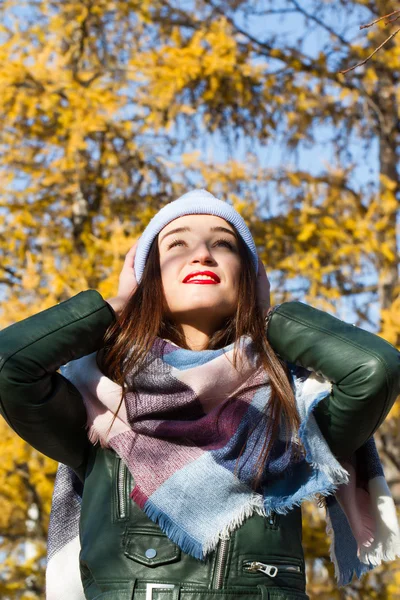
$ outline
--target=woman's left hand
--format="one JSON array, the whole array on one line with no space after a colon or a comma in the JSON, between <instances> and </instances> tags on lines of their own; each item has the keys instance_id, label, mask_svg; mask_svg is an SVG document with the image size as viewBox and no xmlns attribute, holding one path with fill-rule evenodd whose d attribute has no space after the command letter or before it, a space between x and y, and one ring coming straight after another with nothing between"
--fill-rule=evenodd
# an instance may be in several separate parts
<instances>
[{"instance_id":1,"label":"woman's left hand","mask_svg":"<svg viewBox=\"0 0 400 600\"><path fill-rule=\"evenodd\" d=\"M259 256L258 257L258 262L257 285L257 301L262 311L264 318L267 316L268 309L270 308L270 285L265 268Z\"/></svg>"}]
</instances>

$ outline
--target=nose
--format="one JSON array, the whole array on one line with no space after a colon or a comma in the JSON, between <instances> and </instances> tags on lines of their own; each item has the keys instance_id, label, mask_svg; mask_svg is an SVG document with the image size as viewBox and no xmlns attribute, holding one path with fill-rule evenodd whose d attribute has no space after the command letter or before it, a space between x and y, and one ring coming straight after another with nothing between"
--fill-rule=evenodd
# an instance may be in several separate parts
<instances>
[{"instance_id":1,"label":"nose","mask_svg":"<svg viewBox=\"0 0 400 600\"><path fill-rule=\"evenodd\" d=\"M191 263L212 264L217 264L209 249L207 244L203 244L195 250L192 257Z\"/></svg>"}]
</instances>

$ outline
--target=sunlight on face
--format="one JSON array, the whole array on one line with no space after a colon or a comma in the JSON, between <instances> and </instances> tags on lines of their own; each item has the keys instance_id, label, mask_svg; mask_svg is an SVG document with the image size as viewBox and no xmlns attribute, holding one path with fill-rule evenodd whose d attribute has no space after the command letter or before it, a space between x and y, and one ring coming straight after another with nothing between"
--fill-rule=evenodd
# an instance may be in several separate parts
<instances>
[{"instance_id":1,"label":"sunlight on face","mask_svg":"<svg viewBox=\"0 0 400 600\"><path fill-rule=\"evenodd\" d=\"M175 322L200 323L209 322L212 329L223 319L234 314L237 304L241 262L238 250L237 235L232 225L222 218L212 215L186 215L169 222L159 234L158 241L162 282L169 315ZM192 283L184 283L183 281L187 275L199 271L208 271L216 275L218 282L204 283L195 283L195 277ZM184 231L174 231L178 228L189 228ZM213 228L224 228L217 230Z\"/></svg>"}]
</instances>

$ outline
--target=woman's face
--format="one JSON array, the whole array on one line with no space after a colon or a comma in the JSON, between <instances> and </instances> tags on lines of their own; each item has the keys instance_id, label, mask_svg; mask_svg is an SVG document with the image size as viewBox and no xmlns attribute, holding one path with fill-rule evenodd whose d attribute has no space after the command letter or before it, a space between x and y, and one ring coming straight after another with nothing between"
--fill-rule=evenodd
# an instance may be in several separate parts
<instances>
[{"instance_id":1,"label":"woman's face","mask_svg":"<svg viewBox=\"0 0 400 600\"><path fill-rule=\"evenodd\" d=\"M169 222L158 235L158 241L162 282L169 315L175 322L201 326L209 325L210 332L214 330L223 319L234 314L237 306L241 261L238 250L237 235L230 223L219 217L212 215L186 215ZM216 278L203 277L203 282L196 275L188 281L184 281L187 276L198 271L210 271ZM185 228L185 231L174 231L178 228Z\"/></svg>"}]
</instances>

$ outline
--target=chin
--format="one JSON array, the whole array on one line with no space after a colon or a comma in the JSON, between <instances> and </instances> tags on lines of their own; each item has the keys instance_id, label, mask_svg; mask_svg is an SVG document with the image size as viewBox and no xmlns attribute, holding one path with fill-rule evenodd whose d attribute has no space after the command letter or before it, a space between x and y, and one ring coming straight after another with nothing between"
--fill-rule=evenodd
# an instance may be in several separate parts
<instances>
[{"instance_id":1,"label":"chin","mask_svg":"<svg viewBox=\"0 0 400 600\"><path fill-rule=\"evenodd\" d=\"M204 312L206 315L212 313L214 317L218 315L219 318L224 318L232 315L235 309L224 307L224 311L219 303L212 302L214 303L192 303L188 306L174 307L170 309L173 318L182 318L187 315L191 315Z\"/></svg>"}]
</instances>

